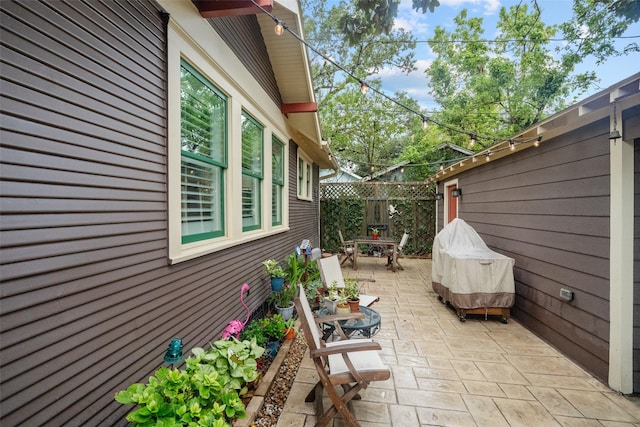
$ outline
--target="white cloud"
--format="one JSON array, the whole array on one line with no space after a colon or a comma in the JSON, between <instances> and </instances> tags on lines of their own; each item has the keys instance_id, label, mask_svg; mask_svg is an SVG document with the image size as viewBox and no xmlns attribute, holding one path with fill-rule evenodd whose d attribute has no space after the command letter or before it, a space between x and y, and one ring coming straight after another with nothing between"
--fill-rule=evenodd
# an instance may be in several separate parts
<instances>
[{"instance_id":1,"label":"white cloud","mask_svg":"<svg viewBox=\"0 0 640 427\"><path fill-rule=\"evenodd\" d=\"M441 6L447 6L455 8L460 8L474 6L479 6L483 8L485 15L493 15L498 11L501 6L500 0L441 0Z\"/></svg>"}]
</instances>

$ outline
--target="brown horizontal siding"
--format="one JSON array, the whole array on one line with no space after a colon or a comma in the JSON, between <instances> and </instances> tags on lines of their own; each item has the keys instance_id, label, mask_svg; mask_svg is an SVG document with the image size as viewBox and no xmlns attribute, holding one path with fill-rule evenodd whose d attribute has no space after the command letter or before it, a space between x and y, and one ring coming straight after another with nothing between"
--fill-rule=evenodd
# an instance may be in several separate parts
<instances>
[{"instance_id":1,"label":"brown horizontal siding","mask_svg":"<svg viewBox=\"0 0 640 427\"><path fill-rule=\"evenodd\" d=\"M166 142L164 25L158 7L151 2L4 2L0 4L0 19L3 35L1 48L2 132L0 158L2 163L1 232L2 257L0 271L2 357L0 393L3 425L80 425L92 418L97 425L109 417L120 420L127 409L113 402L113 395L119 386L145 377L158 362L158 346L168 340L162 317L174 300L187 303L168 292L166 251Z\"/></svg>"},{"instance_id":2,"label":"brown horizontal siding","mask_svg":"<svg viewBox=\"0 0 640 427\"><path fill-rule=\"evenodd\" d=\"M209 23L235 54L242 63L251 73L273 101L276 106L281 107L282 99L264 41L256 15L245 15L243 16L235 16L212 18L208 19Z\"/></svg>"},{"instance_id":3,"label":"brown horizontal siding","mask_svg":"<svg viewBox=\"0 0 640 427\"><path fill-rule=\"evenodd\" d=\"M609 311L609 168L608 121L603 120L551 140L544 140L540 147L528 149L470 170L458 175L458 187L463 188L463 196L459 201L459 216L473 226L491 248L515 259L516 301L512 314L525 325L602 379L606 379L608 370ZM560 287L571 289L576 294L573 302L567 302L559 298ZM440 225L443 213L440 208Z\"/></svg>"},{"instance_id":4,"label":"brown horizontal siding","mask_svg":"<svg viewBox=\"0 0 640 427\"><path fill-rule=\"evenodd\" d=\"M634 238L634 252L633 256L634 262L633 276L634 288L633 345L633 393L640 393L640 138L634 141ZM634 109L637 124L640 117L640 107ZM638 131L638 126L635 127L636 131Z\"/></svg>"},{"instance_id":5,"label":"brown horizontal siding","mask_svg":"<svg viewBox=\"0 0 640 427\"><path fill-rule=\"evenodd\" d=\"M114 394L134 382L143 381L163 364L162 357L170 338L182 337L185 350L214 341L231 318L245 319L245 312L239 302L239 289L245 281L252 287L246 302L252 310L261 305L271 288L260 262L268 257L283 260L304 237L317 242L317 188L313 203L299 201L295 195L297 183L296 146L290 143L290 231L175 265L168 265L167 250L165 26L160 8L152 1L112 2L89 0L80 2L0 1L0 24L3 36L0 45L2 109L0 148L1 183L0 206L0 298L0 360L0 425L125 425L124 416L131 408L113 401ZM319 169L314 167L315 183Z\"/></svg>"}]
</instances>

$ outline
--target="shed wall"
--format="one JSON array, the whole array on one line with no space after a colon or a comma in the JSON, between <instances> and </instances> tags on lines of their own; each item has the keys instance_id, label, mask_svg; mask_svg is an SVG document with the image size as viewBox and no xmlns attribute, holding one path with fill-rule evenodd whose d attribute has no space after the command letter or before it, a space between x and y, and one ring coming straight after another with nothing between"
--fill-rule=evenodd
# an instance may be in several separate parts
<instances>
[{"instance_id":1,"label":"shed wall","mask_svg":"<svg viewBox=\"0 0 640 427\"><path fill-rule=\"evenodd\" d=\"M525 150L457 175L459 187L463 189L463 197L459 199L459 216L473 226L491 248L515 259L516 302L511 314L520 322L556 347L605 382L608 374L609 311L609 172L608 120L601 120L543 143L539 147ZM575 299L570 302L558 298L561 287L575 292ZM442 203L439 203L439 230L442 226Z\"/></svg>"},{"instance_id":2,"label":"shed wall","mask_svg":"<svg viewBox=\"0 0 640 427\"><path fill-rule=\"evenodd\" d=\"M0 24L2 31L1 114L0 160L1 164L0 305L0 403L2 407L0 425L124 425L124 415L131 409L113 401L114 394L134 382L145 381L162 363L162 357L171 338L181 337L186 351L216 338L230 319L244 316L238 298L241 284L248 281L252 290L247 302L253 310L265 299L270 286L259 262L267 258L283 259L303 237L318 242L318 169L314 167L314 202L301 202L295 197L296 145L290 145L290 231L176 265L168 265L167 252L165 22L159 6L153 2L69 2L1 1Z\"/></svg>"},{"instance_id":3,"label":"shed wall","mask_svg":"<svg viewBox=\"0 0 640 427\"><path fill-rule=\"evenodd\" d=\"M634 329L633 338L633 389L634 393L640 393L640 139L636 139L634 143L634 241L634 272L633 276L634 288L634 308L633 325Z\"/></svg>"}]
</instances>

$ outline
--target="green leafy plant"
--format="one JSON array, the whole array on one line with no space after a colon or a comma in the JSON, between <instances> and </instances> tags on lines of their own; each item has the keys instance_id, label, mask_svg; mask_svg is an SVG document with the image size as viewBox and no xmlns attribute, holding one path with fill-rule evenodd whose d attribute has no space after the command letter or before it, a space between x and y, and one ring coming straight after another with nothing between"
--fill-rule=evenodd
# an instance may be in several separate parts
<instances>
[{"instance_id":1,"label":"green leafy plant","mask_svg":"<svg viewBox=\"0 0 640 427\"><path fill-rule=\"evenodd\" d=\"M283 286L282 291L272 291L267 298L267 300L269 303L277 305L278 307L285 308L290 307L293 302L296 293L297 287L288 283Z\"/></svg>"},{"instance_id":2,"label":"green leafy plant","mask_svg":"<svg viewBox=\"0 0 640 427\"><path fill-rule=\"evenodd\" d=\"M308 281L304 284L305 295L310 304L313 305L315 301L317 296L319 295L319 291L322 290L322 282L319 277Z\"/></svg>"},{"instance_id":3,"label":"green leafy plant","mask_svg":"<svg viewBox=\"0 0 640 427\"><path fill-rule=\"evenodd\" d=\"M150 377L147 384L133 384L115 395L115 400L123 404L135 404L139 407L128 414L126 418L133 426L229 426L232 420L246 417L245 407L240 397L247 392L246 384L257 379L258 375L256 359L264 354L264 349L254 341L240 341L233 339L214 342L210 350L194 348L191 355L185 362L186 367L182 370L163 367Z\"/></svg>"},{"instance_id":4,"label":"green leafy plant","mask_svg":"<svg viewBox=\"0 0 640 427\"><path fill-rule=\"evenodd\" d=\"M359 285L357 281L353 279L347 279L349 278L345 279L345 293L347 300L354 301L359 299L360 292L359 289Z\"/></svg>"},{"instance_id":5,"label":"green leafy plant","mask_svg":"<svg viewBox=\"0 0 640 427\"><path fill-rule=\"evenodd\" d=\"M272 277L282 278L286 277L286 273L277 260L273 259L269 259L262 262L266 272Z\"/></svg>"},{"instance_id":6,"label":"green leafy plant","mask_svg":"<svg viewBox=\"0 0 640 427\"><path fill-rule=\"evenodd\" d=\"M264 334L268 341L277 341L281 339L284 335L286 331L285 325L285 321L281 315L276 314L272 316L260 319L259 321L264 332Z\"/></svg>"},{"instance_id":7,"label":"green leafy plant","mask_svg":"<svg viewBox=\"0 0 640 427\"><path fill-rule=\"evenodd\" d=\"M372 234L379 234L379 230L376 228L372 228L370 229Z\"/></svg>"},{"instance_id":8,"label":"green leafy plant","mask_svg":"<svg viewBox=\"0 0 640 427\"><path fill-rule=\"evenodd\" d=\"M291 285L295 287L302 279L304 275L305 271L304 259L301 257L299 257L294 253L287 257L286 262L285 273L285 281Z\"/></svg>"},{"instance_id":9,"label":"green leafy plant","mask_svg":"<svg viewBox=\"0 0 640 427\"><path fill-rule=\"evenodd\" d=\"M337 286L337 282L335 279L331 284L328 290L328 296L329 300L334 301L339 299L339 292Z\"/></svg>"},{"instance_id":10,"label":"green leafy plant","mask_svg":"<svg viewBox=\"0 0 640 427\"><path fill-rule=\"evenodd\" d=\"M271 341L278 341L282 338L286 331L286 322L280 314L272 315L274 316L252 320L241 333L241 339L255 339L258 344L262 346Z\"/></svg>"}]
</instances>

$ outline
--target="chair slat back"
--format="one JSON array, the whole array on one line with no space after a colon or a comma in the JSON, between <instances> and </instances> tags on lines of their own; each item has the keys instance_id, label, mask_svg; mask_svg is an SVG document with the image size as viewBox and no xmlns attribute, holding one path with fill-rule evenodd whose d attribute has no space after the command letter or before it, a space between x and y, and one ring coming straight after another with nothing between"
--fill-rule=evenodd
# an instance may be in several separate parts
<instances>
[{"instance_id":1,"label":"chair slat back","mask_svg":"<svg viewBox=\"0 0 640 427\"><path fill-rule=\"evenodd\" d=\"M398 247L399 252L400 251L402 251L408 240L409 234L405 232L402 237Z\"/></svg>"},{"instance_id":2,"label":"chair slat back","mask_svg":"<svg viewBox=\"0 0 640 427\"><path fill-rule=\"evenodd\" d=\"M302 325L309 345L311 349L317 349L322 347L318 326L315 324L312 310L307 299L303 285L299 283L299 293L298 297L295 301L298 314L303 325Z\"/></svg>"},{"instance_id":3,"label":"chair slat back","mask_svg":"<svg viewBox=\"0 0 640 427\"><path fill-rule=\"evenodd\" d=\"M341 231L339 229L338 232L341 243L341 244L344 249L345 245L345 242Z\"/></svg>"},{"instance_id":4,"label":"chair slat back","mask_svg":"<svg viewBox=\"0 0 640 427\"><path fill-rule=\"evenodd\" d=\"M338 288L344 288L345 284L337 254L329 257L323 258L317 260L317 264L320 274L323 285L325 289L329 288L335 279Z\"/></svg>"}]
</instances>

